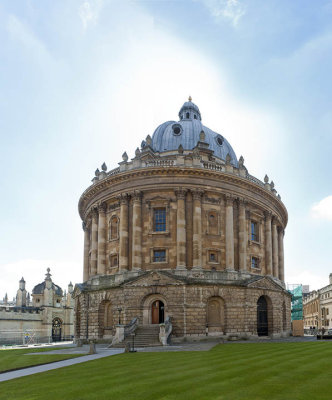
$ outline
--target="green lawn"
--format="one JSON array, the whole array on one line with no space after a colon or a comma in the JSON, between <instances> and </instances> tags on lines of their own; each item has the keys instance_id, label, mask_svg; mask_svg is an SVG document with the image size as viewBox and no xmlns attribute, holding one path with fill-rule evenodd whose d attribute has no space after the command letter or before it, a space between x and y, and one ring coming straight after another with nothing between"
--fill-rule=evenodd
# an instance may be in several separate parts
<instances>
[{"instance_id":1,"label":"green lawn","mask_svg":"<svg viewBox=\"0 0 332 400\"><path fill-rule=\"evenodd\" d=\"M42 353L46 351L52 351L50 350L61 349L58 347L47 347L49 348L21 349L17 349L13 350L9 349L0 350L0 372L31 366L48 363L61 360L77 357L77 355L64 355L60 354L54 355L27 355L25 354L32 353ZM1 398L1 390L0 392L0 400Z\"/></svg>"},{"instance_id":2,"label":"green lawn","mask_svg":"<svg viewBox=\"0 0 332 400\"><path fill-rule=\"evenodd\" d=\"M303 343L226 344L217 346L209 352L130 353L117 355L11 381L0 383L0 400L41 399L53 400L51 399L80 400L86 399L111 400L154 400L158 399L169 400L181 399L196 400L242 400L269 400L273 399L288 400L327 400L332 398L332 343L324 342Z\"/></svg>"}]
</instances>

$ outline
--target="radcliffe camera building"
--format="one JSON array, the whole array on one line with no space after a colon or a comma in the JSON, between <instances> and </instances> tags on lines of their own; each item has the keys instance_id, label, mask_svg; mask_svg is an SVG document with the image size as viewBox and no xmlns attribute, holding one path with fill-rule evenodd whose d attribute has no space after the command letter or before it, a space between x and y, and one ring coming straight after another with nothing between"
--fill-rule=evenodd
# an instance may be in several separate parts
<instances>
[{"instance_id":1,"label":"radcliffe camera building","mask_svg":"<svg viewBox=\"0 0 332 400\"><path fill-rule=\"evenodd\" d=\"M150 332L150 341L166 343L169 332L173 341L189 337L221 336L254 337L258 335L282 336L290 333L290 296L284 287L284 233L287 222L287 211L272 182L265 176L264 182L249 174L242 156L238 159L226 138L203 125L200 111L190 98L179 110L179 121L169 121L158 126L152 136L148 136L135 151L135 157L130 160L125 152L118 167L108 172L105 163L96 172L92 182L79 199L79 212L83 222L84 236L84 252L83 283L76 285L74 292L76 316L75 329L77 338L88 339L122 341L127 333L136 329L137 334Z\"/></svg>"}]
</instances>

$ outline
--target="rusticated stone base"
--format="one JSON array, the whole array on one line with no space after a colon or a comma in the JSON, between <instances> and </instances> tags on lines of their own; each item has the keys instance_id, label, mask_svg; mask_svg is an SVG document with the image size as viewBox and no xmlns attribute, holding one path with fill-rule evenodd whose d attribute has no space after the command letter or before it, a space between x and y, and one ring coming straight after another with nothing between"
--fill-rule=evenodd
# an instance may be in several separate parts
<instances>
[{"instance_id":1,"label":"rusticated stone base","mask_svg":"<svg viewBox=\"0 0 332 400\"><path fill-rule=\"evenodd\" d=\"M265 299L267 306L267 332L269 336L278 337L287 335L290 331L290 294L276 281L267 277L245 275L242 279L232 280L230 275L226 280L226 275L201 273L194 276L189 270L186 276L167 271L153 271L134 274L126 273L113 279L99 277L98 282L90 281L76 286L74 295L76 303L76 338L84 340L88 339L101 340L111 338L115 333L115 327L118 323L127 324L134 318L138 317L140 325L147 325L152 323L152 305L157 299L164 304L164 318L171 317L173 327L172 338L185 338L195 340L203 339L207 337L223 337L236 336L240 338L246 338L257 337L257 301L262 295Z\"/></svg>"}]
</instances>

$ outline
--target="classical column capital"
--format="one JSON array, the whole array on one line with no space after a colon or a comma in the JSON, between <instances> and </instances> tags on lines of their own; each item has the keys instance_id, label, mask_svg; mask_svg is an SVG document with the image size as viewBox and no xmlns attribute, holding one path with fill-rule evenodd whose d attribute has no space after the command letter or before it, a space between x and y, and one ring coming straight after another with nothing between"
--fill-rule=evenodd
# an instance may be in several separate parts
<instances>
[{"instance_id":1,"label":"classical column capital","mask_svg":"<svg viewBox=\"0 0 332 400\"><path fill-rule=\"evenodd\" d=\"M117 197L120 202L121 206L122 204L127 205L129 200L129 194L127 193L123 193L121 194Z\"/></svg>"},{"instance_id":2,"label":"classical column capital","mask_svg":"<svg viewBox=\"0 0 332 400\"><path fill-rule=\"evenodd\" d=\"M143 192L138 190L135 190L135 191L131 193L131 197L134 202L140 202L143 196Z\"/></svg>"},{"instance_id":3,"label":"classical column capital","mask_svg":"<svg viewBox=\"0 0 332 400\"><path fill-rule=\"evenodd\" d=\"M96 220L98 217L98 208L97 206L93 206L91 209L91 216L93 220Z\"/></svg>"},{"instance_id":4,"label":"classical column capital","mask_svg":"<svg viewBox=\"0 0 332 400\"><path fill-rule=\"evenodd\" d=\"M273 216L272 217L272 225L274 226L278 224L278 222L277 217Z\"/></svg>"},{"instance_id":5,"label":"classical column capital","mask_svg":"<svg viewBox=\"0 0 332 400\"><path fill-rule=\"evenodd\" d=\"M244 198L240 197L237 198L239 208L245 208L247 206L247 202Z\"/></svg>"},{"instance_id":6,"label":"classical column capital","mask_svg":"<svg viewBox=\"0 0 332 400\"><path fill-rule=\"evenodd\" d=\"M272 217L272 213L269 211L264 211L265 222L266 221L271 221Z\"/></svg>"},{"instance_id":7,"label":"classical column capital","mask_svg":"<svg viewBox=\"0 0 332 400\"><path fill-rule=\"evenodd\" d=\"M284 234L285 232L283 227L282 226L278 226L277 228L278 232L278 234L284 236Z\"/></svg>"},{"instance_id":8,"label":"classical column capital","mask_svg":"<svg viewBox=\"0 0 332 400\"><path fill-rule=\"evenodd\" d=\"M204 193L204 190L198 189L191 189L191 192L194 200L201 200L202 197Z\"/></svg>"},{"instance_id":9,"label":"classical column capital","mask_svg":"<svg viewBox=\"0 0 332 400\"><path fill-rule=\"evenodd\" d=\"M177 197L177 199L185 199L186 194L188 190L183 188L177 188L175 191L175 193Z\"/></svg>"},{"instance_id":10,"label":"classical column capital","mask_svg":"<svg viewBox=\"0 0 332 400\"><path fill-rule=\"evenodd\" d=\"M233 205L235 198L234 196L230 194L226 194L225 197L226 206L233 206Z\"/></svg>"},{"instance_id":11,"label":"classical column capital","mask_svg":"<svg viewBox=\"0 0 332 400\"><path fill-rule=\"evenodd\" d=\"M100 202L98 205L98 212L101 213L105 213L107 210L107 206L106 202Z\"/></svg>"}]
</instances>

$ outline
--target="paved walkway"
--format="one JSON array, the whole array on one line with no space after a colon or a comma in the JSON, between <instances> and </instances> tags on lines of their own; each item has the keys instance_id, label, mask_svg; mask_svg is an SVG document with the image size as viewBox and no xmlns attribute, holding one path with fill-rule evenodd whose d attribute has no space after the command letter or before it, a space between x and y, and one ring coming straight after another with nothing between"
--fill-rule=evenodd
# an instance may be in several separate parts
<instances>
[{"instance_id":1,"label":"paved walkway","mask_svg":"<svg viewBox=\"0 0 332 400\"><path fill-rule=\"evenodd\" d=\"M0 382L9 380L24 376L30 375L73 365L117 354L123 353L125 349L116 349L98 348L98 353L90 355L82 356L77 358L54 362L49 364L40 365L40 366L31 367L3 373L0 374ZM53 350L49 352L45 352L42 354L74 354L87 353L88 348L78 348L74 347L76 348L71 348L59 350ZM42 353L35 353L40 355Z\"/></svg>"}]
</instances>

